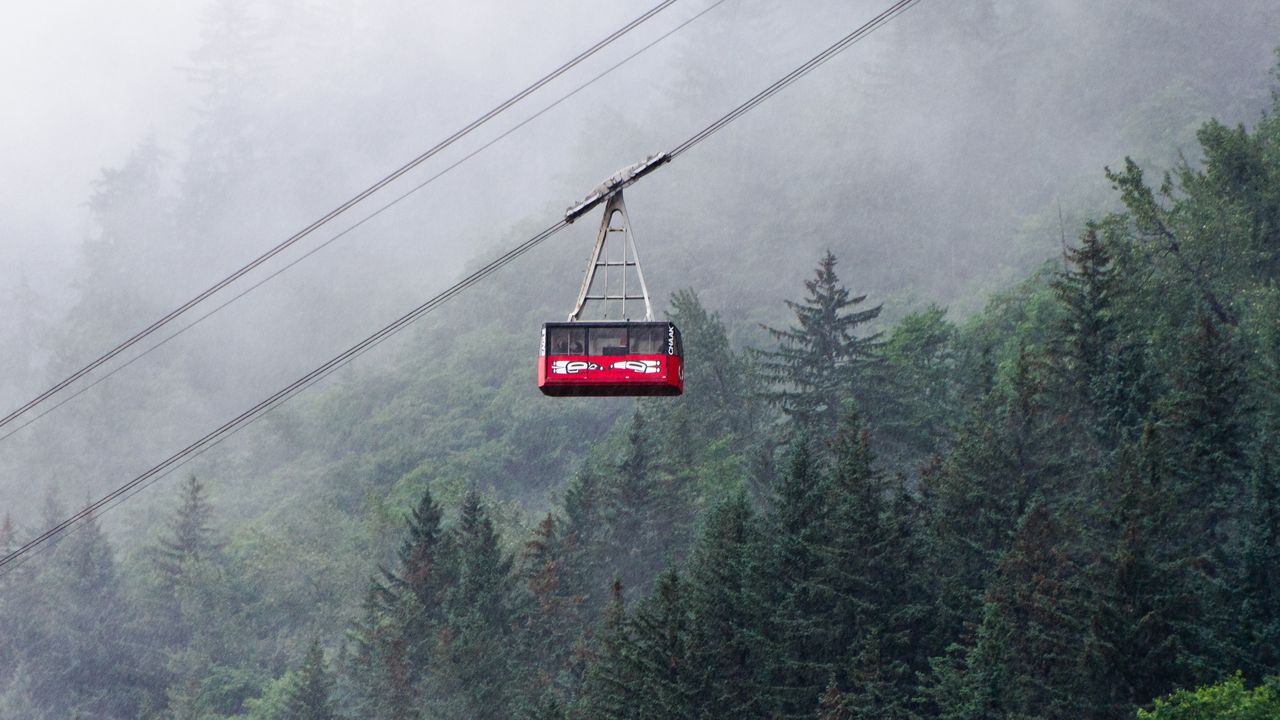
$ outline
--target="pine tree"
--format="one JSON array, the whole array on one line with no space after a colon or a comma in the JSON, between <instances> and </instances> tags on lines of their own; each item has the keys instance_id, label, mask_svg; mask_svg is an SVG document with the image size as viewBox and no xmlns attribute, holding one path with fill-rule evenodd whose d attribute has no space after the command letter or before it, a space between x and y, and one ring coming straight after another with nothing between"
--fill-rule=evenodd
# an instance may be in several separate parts
<instances>
[{"instance_id":1,"label":"pine tree","mask_svg":"<svg viewBox=\"0 0 1280 720\"><path fill-rule=\"evenodd\" d=\"M758 363L765 380L772 388L765 396L779 405L786 414L794 418L798 426L822 435L834 429L844 400L852 396L864 407L870 391L865 384L868 368L879 346L878 335L858 337L858 326L879 317L881 306L855 311L867 296L852 296L841 284L835 272L836 258L828 251L820 261L814 279L805 282L809 295L802 303L787 301L788 307L795 313L798 324L787 329L765 328L780 344L776 350L758 352Z\"/></svg>"},{"instance_id":2,"label":"pine tree","mask_svg":"<svg viewBox=\"0 0 1280 720\"><path fill-rule=\"evenodd\" d=\"M1018 523L1036 496L1059 502L1081 483L1075 478L1085 469L1065 462L1053 417L1046 411L1040 365L1024 348L1019 354L1006 390L998 386L971 409L970 416L958 433L954 450L939 470L926 478L921 488L928 505L927 531L928 557L937 590L937 647L956 641L980 620L983 594L1008 546Z\"/></svg>"},{"instance_id":3,"label":"pine tree","mask_svg":"<svg viewBox=\"0 0 1280 720\"><path fill-rule=\"evenodd\" d=\"M556 696L547 692L552 689L561 693L567 680L564 675L572 673L574 644L582 626L585 596L582 591L583 580L569 564L571 560L569 550L559 533L555 516L549 512L535 530L532 538L527 542L519 564L519 575L526 595L518 610L520 630L525 646L522 653L521 662L529 676L525 681L523 691L527 697L545 699Z\"/></svg>"},{"instance_id":4,"label":"pine tree","mask_svg":"<svg viewBox=\"0 0 1280 720\"><path fill-rule=\"evenodd\" d=\"M1135 707L1179 687L1190 685L1208 671L1205 665L1226 660L1213 638L1210 588L1194 563L1179 551L1175 515L1188 511L1169 499L1167 457L1153 427L1149 426L1138 443L1122 446L1118 466L1108 474L1110 492L1098 511L1103 515L1091 565L1085 570L1091 589L1082 667L1093 718L1129 718Z\"/></svg>"},{"instance_id":5,"label":"pine tree","mask_svg":"<svg viewBox=\"0 0 1280 720\"><path fill-rule=\"evenodd\" d=\"M169 536L161 540L158 564L161 572L174 583L181 574L183 565L188 562L198 562L219 547L209 523L211 509L205 496L203 484L192 473L183 485L181 503L169 525Z\"/></svg>"},{"instance_id":6,"label":"pine tree","mask_svg":"<svg viewBox=\"0 0 1280 720\"><path fill-rule=\"evenodd\" d=\"M563 505L565 520L563 531L567 566L575 569L571 578L579 584L572 590L583 595L584 618L589 625L600 621L607 606L608 592L611 577L608 573L608 522L606 516L608 506L603 477L585 462L570 480L564 494Z\"/></svg>"},{"instance_id":7,"label":"pine tree","mask_svg":"<svg viewBox=\"0 0 1280 720\"><path fill-rule=\"evenodd\" d=\"M133 609L125 593L112 548L94 517L89 518L59 544L38 581L43 612L39 620L42 639L37 652L30 656L34 696L60 716L126 717L135 715L141 699L139 689L128 674L135 654L127 646L136 627Z\"/></svg>"},{"instance_id":8,"label":"pine tree","mask_svg":"<svg viewBox=\"0 0 1280 720\"><path fill-rule=\"evenodd\" d=\"M1079 717L1081 683L1076 671L1082 644L1081 618L1085 603L1078 571L1066 554L1065 535L1045 505L1037 502L1027 511L987 593L984 615L969 662L969 681L977 683L975 696L988 699L993 717L1019 718L1032 716L1067 720Z\"/></svg>"},{"instance_id":9,"label":"pine tree","mask_svg":"<svg viewBox=\"0 0 1280 720\"><path fill-rule=\"evenodd\" d=\"M639 681L640 693L632 699L634 717L650 720L693 716L697 698L693 695L697 685L694 668L689 661L689 618L683 583L675 570L666 570L657 579L652 594L640 603L631 621L630 645L625 648L624 657Z\"/></svg>"},{"instance_id":10,"label":"pine tree","mask_svg":"<svg viewBox=\"0 0 1280 720\"><path fill-rule=\"evenodd\" d=\"M1137 431L1150 405L1142 352L1120 320L1121 303L1127 291L1119 275L1109 245L1120 231L1114 219L1105 225L1089 223L1080 238L1080 246L1065 250L1067 269L1057 274L1051 285L1066 313L1054 342L1053 364L1063 388L1058 402L1077 417L1072 425L1088 432L1077 442L1091 443L1098 448L1084 462L1096 463L1098 451L1112 453L1121 440Z\"/></svg>"},{"instance_id":11,"label":"pine tree","mask_svg":"<svg viewBox=\"0 0 1280 720\"><path fill-rule=\"evenodd\" d=\"M957 353L957 328L945 318L945 309L931 305L927 310L906 316L895 324L883 348L883 362L872 374L872 387L878 386L876 421L870 431L882 466L912 476L945 449L954 430L956 414L960 411L956 378L959 364Z\"/></svg>"},{"instance_id":12,"label":"pine tree","mask_svg":"<svg viewBox=\"0 0 1280 720\"><path fill-rule=\"evenodd\" d=\"M457 582L445 592L443 607L443 637L440 660L433 664L433 682L444 681L444 692L438 694L451 698L463 716L477 719L510 717L514 696L511 680L513 659L508 648L513 645L514 620L512 606L514 587L511 559L501 549L498 538L478 492L473 489L464 496L458 524L453 532L457 551Z\"/></svg>"},{"instance_id":13,"label":"pine tree","mask_svg":"<svg viewBox=\"0 0 1280 720\"><path fill-rule=\"evenodd\" d=\"M1113 312L1116 279L1110 253L1100 238L1098 225L1090 223L1080 238L1080 246L1064 250L1069 269L1058 273L1051 285L1059 301L1065 306L1067 313L1062 325L1063 344L1056 355L1081 397L1093 401L1093 383L1107 371L1108 354L1115 342L1117 333Z\"/></svg>"},{"instance_id":14,"label":"pine tree","mask_svg":"<svg viewBox=\"0 0 1280 720\"><path fill-rule=\"evenodd\" d=\"M768 555L762 578L768 583L762 596L772 610L763 631L770 660L764 671L764 686L769 689L760 697L770 717L810 717L815 710L817 701L831 676L836 672L840 659L831 653L837 629L833 625L833 594L826 582L831 541L829 495L824 474L816 461L803 434L794 441L789 452L788 469L780 475L766 525L769 542L762 551Z\"/></svg>"},{"instance_id":15,"label":"pine tree","mask_svg":"<svg viewBox=\"0 0 1280 720\"><path fill-rule=\"evenodd\" d=\"M687 423L705 438L744 437L755 429L756 415L751 395L756 389L756 380L746 357L732 351L725 327L718 314L709 312L692 290L679 290L671 296L669 319L681 329L684 342L685 395L673 401L665 401L660 407L684 412L688 417Z\"/></svg>"},{"instance_id":16,"label":"pine tree","mask_svg":"<svg viewBox=\"0 0 1280 720\"><path fill-rule=\"evenodd\" d=\"M1238 622L1242 632L1241 643L1246 655L1246 672L1254 678L1280 673L1280 458L1273 443L1275 433L1274 419L1271 426L1264 425L1265 439L1258 450L1250 478L1241 540L1239 577L1235 588L1241 613Z\"/></svg>"},{"instance_id":17,"label":"pine tree","mask_svg":"<svg viewBox=\"0 0 1280 720\"><path fill-rule=\"evenodd\" d=\"M285 711L282 720L336 720L337 716L332 704L331 697L333 682L326 668L322 649L318 641L312 642L287 696Z\"/></svg>"},{"instance_id":18,"label":"pine tree","mask_svg":"<svg viewBox=\"0 0 1280 720\"><path fill-rule=\"evenodd\" d=\"M575 720L588 720L596 718L609 718L613 720L627 720L638 717L633 700L640 694L642 680L626 656L632 641L632 626L628 623L622 583L616 577L611 586L611 600L598 634L598 647L591 659L584 679L583 691L568 715Z\"/></svg>"},{"instance_id":19,"label":"pine tree","mask_svg":"<svg viewBox=\"0 0 1280 720\"><path fill-rule=\"evenodd\" d=\"M398 565L392 570L380 569L381 577L371 581L363 607L363 616L351 635L354 647L349 672L355 680L354 712L361 717L395 720L408 720L419 717L419 682L438 654L437 637L444 621L443 604L446 592L456 581L455 545L441 527L441 511L428 489L406 520L406 535L397 552Z\"/></svg>"},{"instance_id":20,"label":"pine tree","mask_svg":"<svg viewBox=\"0 0 1280 720\"><path fill-rule=\"evenodd\" d=\"M685 586L689 616L688 663L696 681L697 718L754 717L764 715L759 695L763 671L769 659L764 647L762 633L768 610L761 595L758 552L763 546L757 519L745 494L741 492L713 508L706 518L702 535L690 558Z\"/></svg>"},{"instance_id":21,"label":"pine tree","mask_svg":"<svg viewBox=\"0 0 1280 720\"><path fill-rule=\"evenodd\" d=\"M881 718L886 720L910 717L910 699L916 695L916 675L926 669L927 650L922 646L929 631L929 598L918 575L923 565L907 512L909 505L901 494L893 496L884 478L875 470L868 432L851 407L842 421L835 440L833 472L829 488L831 512L831 547L826 574L835 601L830 621L835 629L830 654L842 659L834 679L845 688L843 706L852 718Z\"/></svg>"},{"instance_id":22,"label":"pine tree","mask_svg":"<svg viewBox=\"0 0 1280 720\"><path fill-rule=\"evenodd\" d=\"M652 436L643 414L635 412L627 438L626 453L618 469L607 517L609 524L609 569L621 577L624 587L638 595L645 594L674 547L678 528L675 507L681 499L667 493L655 453Z\"/></svg>"},{"instance_id":23,"label":"pine tree","mask_svg":"<svg viewBox=\"0 0 1280 720\"><path fill-rule=\"evenodd\" d=\"M1228 333L1221 330L1208 316L1202 315L1195 330L1185 338L1182 361L1172 370L1172 388L1161 404L1161 439L1168 454L1172 484L1168 490L1172 498L1183 506L1184 511L1171 518L1181 524L1182 540L1189 551L1212 553L1225 545L1226 525L1232 520L1230 507L1234 506L1243 484L1246 440L1244 420L1250 409L1239 404L1245 389L1242 360Z\"/></svg>"}]
</instances>

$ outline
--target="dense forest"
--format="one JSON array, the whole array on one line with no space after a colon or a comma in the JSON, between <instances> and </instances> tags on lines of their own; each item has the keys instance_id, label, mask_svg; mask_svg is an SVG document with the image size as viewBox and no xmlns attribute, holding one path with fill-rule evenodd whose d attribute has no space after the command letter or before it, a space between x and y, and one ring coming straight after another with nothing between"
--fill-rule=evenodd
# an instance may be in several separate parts
<instances>
[{"instance_id":1,"label":"dense forest","mask_svg":"<svg viewBox=\"0 0 1280 720\"><path fill-rule=\"evenodd\" d=\"M1267 112L1239 126L1197 116L1194 144L1164 167L1124 157L1103 170L1108 197L1082 191L1060 253L992 294L971 314L885 296L906 265L940 250L926 242L893 259L842 242L796 241L785 264L748 250L742 262L771 269L757 284L720 280L670 293L665 313L684 332L686 394L670 399L551 400L532 388L532 349L511 346L570 299L538 285L559 261L534 255L531 270L504 278L510 292L433 316L390 357L344 374L254 427L245 439L152 489L132 528L94 517L0 577L0 717L219 720L514 718L533 720L608 718L1010 719L1280 717L1280 365L1280 94ZM124 278L138 233L167 237L172 226L138 228L139 207L159 205L208 229L246 222L233 203L263 190L232 183L240 139L223 132L239 107L206 97L211 140L188 163L191 192L161 201L163 151L145 141L122 168L106 172L89 204L97 220L81 302L101 314L62 331L80 348L106 344L137 315L165 307L166 294L145 297ZM217 360L202 355L158 361L150 376L211 417L227 404L204 374ZM30 521L0 512L0 555L71 514L90 484L51 485ZM92 439L64 434L56 444L18 436L28 457L73 456L74 473L109 475L128 463L95 459ZM1002 272L949 287L960 304L1009 274ZM217 250L184 236L165 252L212 258ZM142 447L177 446L179 429L159 426ZM1229 85L1181 90L1200 101L1247 90ZM120 412L126 425L154 409L147 395ZM356 326L392 301L383 296L345 323ZM886 269L874 288L853 280L878 263ZM28 350L22 367L69 362ZM942 214L906 223L919 233L946 221ZM136 399L105 387L95 406ZM987 253L1029 254L1020 237ZM1162 139L1136 130L1139 158ZM764 301L776 283L788 299ZM677 276L693 285L705 270Z\"/></svg>"}]
</instances>

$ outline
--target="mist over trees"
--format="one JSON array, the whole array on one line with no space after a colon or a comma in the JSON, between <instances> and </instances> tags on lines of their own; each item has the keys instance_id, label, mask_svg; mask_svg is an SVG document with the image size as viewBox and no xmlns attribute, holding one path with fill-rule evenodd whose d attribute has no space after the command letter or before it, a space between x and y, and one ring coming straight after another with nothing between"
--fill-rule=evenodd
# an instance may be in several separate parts
<instances>
[{"instance_id":1,"label":"mist over trees","mask_svg":"<svg viewBox=\"0 0 1280 720\"><path fill-rule=\"evenodd\" d=\"M535 327L567 311L589 239L551 244L156 486L76 528L0 576L0 718L1087 718L1178 717L1203 708L1269 711L1280 679L1280 382L1280 156L1280 111L1267 78L1280 26L1266 2L1242 2L1229 13L1200 2L922 3L879 34L628 193L653 287L684 334L687 394L670 400L547 400L531 382ZM549 218L612 169L682 138L813 52L825 30L859 21L870 5L815 1L800 9L747 0L727 3L583 97L582 118L530 127L528 137L379 217L0 445L0 554L9 551L377 327ZM135 148L79 198L90 221L73 290L4 275L0 398L13 407L343 200L490 101L482 84L451 60L459 43L429 8L218 0L207 4L187 73L196 103L189 132L178 144L141 129ZM647 8L631 4L563 31L582 43ZM484 4L462 26L495 23L505 9ZM512 8L532 36L555 20ZM569 52L558 42L530 54L551 65Z\"/></svg>"}]
</instances>

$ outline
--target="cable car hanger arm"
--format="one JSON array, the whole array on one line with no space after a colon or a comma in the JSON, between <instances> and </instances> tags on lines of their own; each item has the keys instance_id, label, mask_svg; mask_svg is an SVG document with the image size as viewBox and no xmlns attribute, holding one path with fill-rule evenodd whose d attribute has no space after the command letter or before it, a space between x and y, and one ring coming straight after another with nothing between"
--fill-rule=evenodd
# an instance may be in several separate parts
<instances>
[{"instance_id":1,"label":"cable car hanger arm","mask_svg":"<svg viewBox=\"0 0 1280 720\"><path fill-rule=\"evenodd\" d=\"M567 223L571 223L619 191L631 185L641 178L672 159L671 152L661 152L650 156L645 160L625 167L600 184L582 201L566 210L564 218Z\"/></svg>"}]
</instances>

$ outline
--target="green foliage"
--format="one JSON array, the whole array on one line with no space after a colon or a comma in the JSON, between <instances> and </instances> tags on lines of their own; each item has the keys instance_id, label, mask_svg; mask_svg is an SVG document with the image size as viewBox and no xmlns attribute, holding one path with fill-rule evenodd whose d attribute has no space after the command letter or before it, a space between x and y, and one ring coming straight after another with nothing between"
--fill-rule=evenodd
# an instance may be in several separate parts
<instances>
[{"instance_id":1,"label":"green foliage","mask_svg":"<svg viewBox=\"0 0 1280 720\"><path fill-rule=\"evenodd\" d=\"M1250 690L1246 688L1242 677L1237 674L1219 683L1190 690L1180 690L1167 697L1156 699L1151 710L1140 709L1137 714L1138 720L1269 720L1280 716L1280 696L1275 685L1262 685Z\"/></svg>"},{"instance_id":2,"label":"green foliage","mask_svg":"<svg viewBox=\"0 0 1280 720\"><path fill-rule=\"evenodd\" d=\"M851 396L864 403L871 390L866 386L870 365L879 346L878 334L862 337L857 334L858 326L877 318L882 306L856 311L867 296L853 296L841 283L835 272L836 257L829 251L821 258L814 278L804 283L809 295L803 302L786 301L799 323L787 329L765 328L779 343L777 349L758 352L758 364L765 381L772 387L767 396L800 426L819 433L828 432L835 427L843 401Z\"/></svg>"},{"instance_id":3,"label":"green foliage","mask_svg":"<svg viewBox=\"0 0 1280 720\"><path fill-rule=\"evenodd\" d=\"M278 716L279 720L335 720L337 716L332 706L332 681L325 666L323 650L317 640L308 651L290 686L284 701L283 711Z\"/></svg>"},{"instance_id":4,"label":"green foliage","mask_svg":"<svg viewBox=\"0 0 1280 720\"><path fill-rule=\"evenodd\" d=\"M865 331L880 313L842 286L829 251L791 309L796 325L769 331L776 348L747 354L729 342L743 327L729 327L690 290L672 296L670 315L686 337L687 395L674 400L551 403L530 392L521 354L505 352L512 334L472 309L439 320L451 339L447 351L420 336L410 358L336 384L309 406L274 418L275 481L290 486L289 497L225 532L215 531L205 485L193 476L181 487L178 506L150 547L120 561L95 522L53 544L46 557L0 578L0 715L17 717L278 718L827 718L831 720L1126 718L1156 698L1244 670L1232 680L1158 700L1140 718L1273 717L1275 688L1244 686L1280 670L1280 452L1280 291L1280 123L1268 115L1251 130L1209 122L1198 135L1204 160L1180 163L1152 188L1136 160L1109 174L1125 210L1084 224L1075 247L959 325L940 306L905 315L882 336ZM90 207L99 228L90 299L131 318L137 302L115 284L109 245L126 247L133 213L156 196L161 157L153 146L104 178ZM203 147L183 177L203 187L220 187L253 157L234 144ZM235 517L263 496L246 490L263 479L252 473L231 480L218 516ZM230 120L241 96L207 97L201 133ZM230 205L215 198L187 210L209 228L227 222ZM955 17L975 32L1003 16L981 2ZM18 544L24 528L0 523L0 551ZM1168 14L1144 0L1132 11L1160 24ZM498 316L536 313L506 298ZM66 514L50 503L49 525Z\"/></svg>"}]
</instances>

